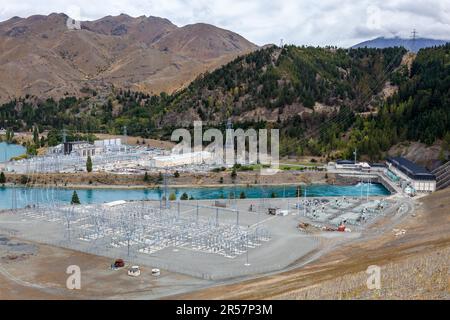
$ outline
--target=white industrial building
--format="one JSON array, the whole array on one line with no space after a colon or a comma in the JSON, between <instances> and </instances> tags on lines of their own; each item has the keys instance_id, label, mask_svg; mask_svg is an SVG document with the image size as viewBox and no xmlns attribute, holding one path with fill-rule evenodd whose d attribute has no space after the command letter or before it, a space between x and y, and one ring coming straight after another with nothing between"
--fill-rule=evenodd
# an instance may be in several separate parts
<instances>
[{"instance_id":1,"label":"white industrial building","mask_svg":"<svg viewBox=\"0 0 450 320\"><path fill-rule=\"evenodd\" d=\"M122 145L121 139L117 138L118 139L112 139L98 140L94 141L94 146L99 150L103 150L103 152L115 151L119 151L121 150L123 146Z\"/></svg>"},{"instance_id":2,"label":"white industrial building","mask_svg":"<svg viewBox=\"0 0 450 320\"><path fill-rule=\"evenodd\" d=\"M120 139L108 139L104 140L98 140L94 141L94 144L84 141L80 141L66 142L53 147L49 148L47 153L51 155L51 154L55 154L74 155L81 157L85 157L99 155L109 152L117 152L121 151L123 147Z\"/></svg>"},{"instance_id":3,"label":"white industrial building","mask_svg":"<svg viewBox=\"0 0 450 320\"><path fill-rule=\"evenodd\" d=\"M414 163L402 157L393 157L387 159L387 174L391 180L396 180L400 183L405 183L405 187L410 187L407 189L409 193L422 192L434 192L436 189L436 177L432 174L425 168Z\"/></svg>"},{"instance_id":4,"label":"white industrial building","mask_svg":"<svg viewBox=\"0 0 450 320\"><path fill-rule=\"evenodd\" d=\"M202 164L207 163L213 159L212 153L205 151L201 151L197 152L188 153L180 154L174 154L161 156L157 156L150 160L150 166L158 168L173 167L187 165Z\"/></svg>"},{"instance_id":5,"label":"white industrial building","mask_svg":"<svg viewBox=\"0 0 450 320\"><path fill-rule=\"evenodd\" d=\"M354 170L365 171L369 171L371 170L371 166L366 162L357 162L350 160L338 160L335 162L330 162L328 165L335 168L335 169L342 170Z\"/></svg>"}]
</instances>

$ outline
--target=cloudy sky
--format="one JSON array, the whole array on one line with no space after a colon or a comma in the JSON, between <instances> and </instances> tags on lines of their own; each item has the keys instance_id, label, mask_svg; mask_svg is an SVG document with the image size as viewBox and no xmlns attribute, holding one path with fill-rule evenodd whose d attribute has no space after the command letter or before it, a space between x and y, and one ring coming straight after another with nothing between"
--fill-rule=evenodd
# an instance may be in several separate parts
<instances>
[{"instance_id":1,"label":"cloudy sky","mask_svg":"<svg viewBox=\"0 0 450 320\"><path fill-rule=\"evenodd\" d=\"M450 0L329 0L207 0L105 0L101 1L91 0L0 0L0 20L5 20L15 16L25 17L35 14L48 14L54 12L63 12L72 16L78 10L83 20L93 20L108 15L116 15L126 13L132 16L150 15L167 18L179 26L199 22L209 23L237 32L256 44L280 43L280 39L284 39L284 43L315 45L328 45L349 46L361 41L381 36L396 36L409 37L414 28L418 30L419 36L440 39L450 39Z\"/></svg>"}]
</instances>

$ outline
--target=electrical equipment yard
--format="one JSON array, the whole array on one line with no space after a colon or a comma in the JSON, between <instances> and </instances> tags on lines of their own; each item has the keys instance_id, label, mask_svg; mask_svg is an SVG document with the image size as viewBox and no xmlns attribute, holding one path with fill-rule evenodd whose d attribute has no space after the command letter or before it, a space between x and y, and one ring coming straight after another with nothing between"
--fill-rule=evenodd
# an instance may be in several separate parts
<instances>
[{"instance_id":1,"label":"electrical equipment yard","mask_svg":"<svg viewBox=\"0 0 450 320\"><path fill-rule=\"evenodd\" d=\"M216 207L212 201L181 201L169 203L154 201L112 203L111 205L94 205L39 207L4 212L0 216L1 233L12 233L18 238L67 248L112 258L121 257L133 264L140 264L207 280L224 280L278 271L293 265L311 252L323 249L322 239L330 239L335 243L358 238L368 226L381 219L399 217L411 211L412 207L402 203L381 197L361 198L321 198L254 199L234 200L232 205L226 208ZM348 232L330 232L331 228L345 223ZM269 207L284 211L284 215L268 215ZM312 226L313 231L305 231L298 227L301 222Z\"/></svg>"}]
</instances>

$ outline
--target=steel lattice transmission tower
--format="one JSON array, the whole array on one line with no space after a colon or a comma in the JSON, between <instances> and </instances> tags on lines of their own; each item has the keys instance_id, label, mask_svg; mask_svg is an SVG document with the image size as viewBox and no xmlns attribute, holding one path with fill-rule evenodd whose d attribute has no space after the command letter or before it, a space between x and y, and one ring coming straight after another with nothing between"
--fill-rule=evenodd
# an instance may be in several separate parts
<instances>
[{"instance_id":1,"label":"steel lattice transmission tower","mask_svg":"<svg viewBox=\"0 0 450 320\"><path fill-rule=\"evenodd\" d=\"M416 51L416 42L418 33L416 29L413 29L412 33L411 31L412 47L412 51Z\"/></svg>"}]
</instances>

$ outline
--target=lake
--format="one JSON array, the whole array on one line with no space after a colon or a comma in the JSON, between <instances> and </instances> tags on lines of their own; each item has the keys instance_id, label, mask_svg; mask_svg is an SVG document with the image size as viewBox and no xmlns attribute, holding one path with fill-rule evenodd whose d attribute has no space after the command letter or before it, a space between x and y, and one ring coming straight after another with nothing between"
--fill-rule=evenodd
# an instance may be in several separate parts
<instances>
[{"instance_id":1,"label":"lake","mask_svg":"<svg viewBox=\"0 0 450 320\"><path fill-rule=\"evenodd\" d=\"M6 162L10 160L11 158L16 157L22 155L26 153L26 148L20 145L12 144L8 144L5 142L1 142L0 145L0 162Z\"/></svg>"},{"instance_id":2,"label":"lake","mask_svg":"<svg viewBox=\"0 0 450 320\"><path fill-rule=\"evenodd\" d=\"M269 198L273 195L277 197L296 197L297 186L293 185L287 185L285 186L238 186L234 187L230 186L197 188L168 188L168 194L174 192L178 200L184 192L198 200L202 200L228 198L234 193L238 199L243 191L247 198ZM29 204L58 202L63 203L70 203L73 191L74 190L61 188L57 189L53 188L46 188L0 187L0 209L9 209L13 207L14 192L18 208L22 208ZM80 189L76 190L82 204L90 204L110 202L118 200L160 200L164 194L163 189L155 188L157 189ZM302 197L306 188L306 197L315 197L362 196L386 196L391 193L381 184L374 184L361 183L354 185L343 186L333 185L310 185L305 188L302 186Z\"/></svg>"}]
</instances>

